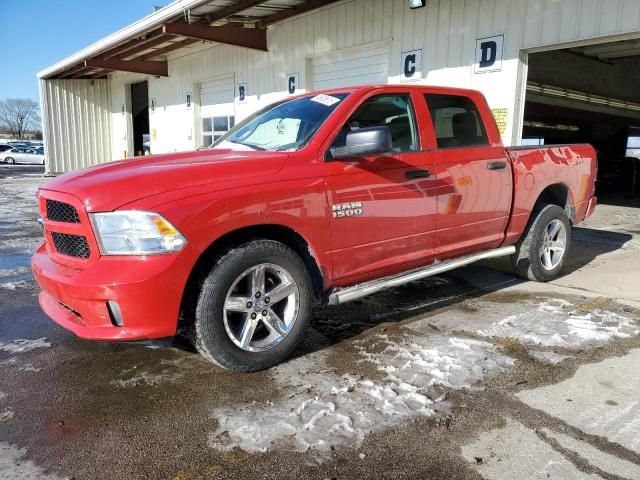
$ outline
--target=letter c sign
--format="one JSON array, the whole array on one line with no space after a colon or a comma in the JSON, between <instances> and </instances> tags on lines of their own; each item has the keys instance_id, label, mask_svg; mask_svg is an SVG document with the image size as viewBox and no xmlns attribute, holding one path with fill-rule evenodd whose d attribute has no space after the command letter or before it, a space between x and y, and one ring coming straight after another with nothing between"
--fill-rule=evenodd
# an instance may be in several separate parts
<instances>
[{"instance_id":1,"label":"letter c sign","mask_svg":"<svg viewBox=\"0 0 640 480\"><path fill-rule=\"evenodd\" d=\"M290 95L294 95L296 92L298 88L298 73L294 73L290 74L287 74L287 94Z\"/></svg>"},{"instance_id":2,"label":"letter c sign","mask_svg":"<svg viewBox=\"0 0 640 480\"><path fill-rule=\"evenodd\" d=\"M504 36L502 35L496 36L477 40L476 46L475 63L475 73L482 73L487 72L500 71L502 67Z\"/></svg>"},{"instance_id":3,"label":"letter c sign","mask_svg":"<svg viewBox=\"0 0 640 480\"><path fill-rule=\"evenodd\" d=\"M422 76L422 49L404 52L401 54L401 79L404 81L420 80Z\"/></svg>"}]
</instances>

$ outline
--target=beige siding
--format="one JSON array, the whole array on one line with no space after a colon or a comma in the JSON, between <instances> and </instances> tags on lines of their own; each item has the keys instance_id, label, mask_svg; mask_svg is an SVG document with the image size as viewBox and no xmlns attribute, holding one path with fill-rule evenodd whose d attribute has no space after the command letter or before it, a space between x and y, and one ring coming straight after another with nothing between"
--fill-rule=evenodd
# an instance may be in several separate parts
<instances>
[{"instance_id":1,"label":"beige siding","mask_svg":"<svg viewBox=\"0 0 640 480\"><path fill-rule=\"evenodd\" d=\"M405 0L349 0L283 22L268 29L269 52L259 52L231 46L203 44L172 54L169 59L169 79L125 74L113 74L110 93L112 116L110 149L101 149L102 155L84 158L73 146L78 137L68 140L68 168L103 161L105 152L113 152L115 159L131 154L129 116L122 114L122 104L127 105L127 84L146 78L149 82L149 97L156 99L156 111L150 114L153 153L193 149L200 144L198 95L200 83L223 76L233 75L237 84L246 83L248 87L247 101L241 104L236 99L235 112L237 122L262 106L286 95L286 73L299 73L299 92L312 88L311 63L316 56L346 49L365 48L385 42L389 45L389 83L400 82L401 53L408 50L423 49L423 65L421 82L479 89L486 95L491 108L508 108L507 129L504 135L505 143L512 143L518 136L518 123L522 109L522 87L526 72L526 50L551 48L555 45L573 42L599 41L640 35L640 0L428 0L425 8L410 11ZM501 72L474 74L474 53L477 38L504 34L504 57ZM191 93L196 104L188 111L184 102L186 93ZM60 109L76 108L73 103L64 103ZM76 123L91 121L83 116ZM88 145L83 137L82 150Z\"/></svg>"},{"instance_id":2,"label":"beige siding","mask_svg":"<svg viewBox=\"0 0 640 480\"><path fill-rule=\"evenodd\" d=\"M111 160L111 103L108 80L48 80L41 82L41 97L43 109L43 128L47 162L47 171L55 173L68 171Z\"/></svg>"}]
</instances>

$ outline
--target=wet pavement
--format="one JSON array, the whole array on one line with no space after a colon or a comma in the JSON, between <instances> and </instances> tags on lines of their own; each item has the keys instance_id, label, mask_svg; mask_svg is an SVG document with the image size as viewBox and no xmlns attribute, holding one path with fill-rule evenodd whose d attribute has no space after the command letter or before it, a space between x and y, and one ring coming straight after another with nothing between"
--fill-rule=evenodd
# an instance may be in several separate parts
<instances>
[{"instance_id":1,"label":"wet pavement","mask_svg":"<svg viewBox=\"0 0 640 480\"><path fill-rule=\"evenodd\" d=\"M505 272L500 262L463 269L398 288L344 306L316 308L312 327L294 358L270 370L253 374L232 374L206 363L185 342L133 344L81 341L46 318L37 305L37 292L28 267L29 254L39 242L34 193L43 178L0 171L0 265L0 479L90 479L339 478L512 479L516 478L603 479L640 479L640 376L640 208L605 205L574 233L576 241L566 277L547 285L525 282Z\"/></svg>"}]
</instances>

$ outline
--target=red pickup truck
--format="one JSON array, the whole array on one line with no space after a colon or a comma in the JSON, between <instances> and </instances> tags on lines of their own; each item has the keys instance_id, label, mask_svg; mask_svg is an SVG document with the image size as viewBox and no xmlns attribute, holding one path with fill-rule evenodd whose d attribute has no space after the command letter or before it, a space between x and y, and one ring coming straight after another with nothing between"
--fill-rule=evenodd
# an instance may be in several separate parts
<instances>
[{"instance_id":1,"label":"red pickup truck","mask_svg":"<svg viewBox=\"0 0 640 480\"><path fill-rule=\"evenodd\" d=\"M591 214L595 206L596 153L590 145L561 145L542 148L505 148L485 98L475 91L414 85L388 85L338 89L288 98L262 110L243 121L207 149L115 162L65 174L43 185L38 194L46 241L33 256L32 267L41 289L40 306L55 321L84 339L133 340L167 337L186 331L201 354L222 367L251 372L273 365L289 355L301 339L315 301L339 304L400 284L492 257L511 256L516 272L531 280L547 281L559 276L571 244L571 227Z\"/></svg>"}]
</instances>

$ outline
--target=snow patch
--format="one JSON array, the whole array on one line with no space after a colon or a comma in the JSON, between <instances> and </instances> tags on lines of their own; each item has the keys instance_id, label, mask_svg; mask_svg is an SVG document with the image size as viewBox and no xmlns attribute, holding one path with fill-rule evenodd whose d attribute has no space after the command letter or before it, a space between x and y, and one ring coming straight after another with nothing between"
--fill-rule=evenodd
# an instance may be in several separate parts
<instances>
[{"instance_id":1,"label":"snow patch","mask_svg":"<svg viewBox=\"0 0 640 480\"><path fill-rule=\"evenodd\" d=\"M0 479L25 480L62 480L62 477L50 473L25 458L27 450L23 448L18 448L10 444L4 442L0 442Z\"/></svg>"},{"instance_id":2,"label":"snow patch","mask_svg":"<svg viewBox=\"0 0 640 480\"><path fill-rule=\"evenodd\" d=\"M386 335L379 333L366 343L372 342L367 348L363 348L363 342L358 342L356 345L364 359L376 365L379 370L388 374L387 380L396 383L408 383L419 388L427 388L437 385L455 389L476 388L479 381L488 376L505 371L515 363L514 359L498 353L497 349L490 343L471 339L451 337L440 335L428 336L404 335L400 341L393 341Z\"/></svg>"},{"instance_id":3,"label":"snow patch","mask_svg":"<svg viewBox=\"0 0 640 480\"><path fill-rule=\"evenodd\" d=\"M321 461L330 453L331 447L344 444L359 448L368 433L385 429L413 418L434 416L439 409L446 408L445 395L440 395L435 386L454 388L472 387L481 378L504 369L513 364L514 360L501 354L490 343L464 339L452 339L442 336L431 338L403 338L397 343L380 334L373 345L357 344L363 362L371 362L388 375L381 381L348 374L341 376L326 365L323 354L315 353L273 368L273 376L284 396L274 401L262 404L254 403L216 409L214 415L218 422L218 429L209 435L208 443L211 447L225 451L238 447L249 452L262 452L279 447L302 452L310 450L316 455L316 460Z\"/></svg>"},{"instance_id":4,"label":"snow patch","mask_svg":"<svg viewBox=\"0 0 640 480\"><path fill-rule=\"evenodd\" d=\"M559 354L554 352L538 351L529 352L529 355L540 362L549 364L556 365L567 359L575 358L574 356L568 355Z\"/></svg>"},{"instance_id":5,"label":"snow patch","mask_svg":"<svg viewBox=\"0 0 640 480\"><path fill-rule=\"evenodd\" d=\"M0 277L8 277L22 275L27 273L30 272L30 268L26 266L20 266L20 267L9 269L0 269Z\"/></svg>"},{"instance_id":6,"label":"snow patch","mask_svg":"<svg viewBox=\"0 0 640 480\"><path fill-rule=\"evenodd\" d=\"M23 237L4 240L0 243L3 247L17 251L29 253L32 253L42 244L43 240L41 236L37 236L36 238L30 237Z\"/></svg>"},{"instance_id":7,"label":"snow patch","mask_svg":"<svg viewBox=\"0 0 640 480\"><path fill-rule=\"evenodd\" d=\"M46 341L46 336L38 339L33 340L25 339L18 339L11 342L7 343L0 342L0 351L4 351L10 353L22 353L30 351L39 348L44 348L51 347L51 343Z\"/></svg>"},{"instance_id":8,"label":"snow patch","mask_svg":"<svg viewBox=\"0 0 640 480\"><path fill-rule=\"evenodd\" d=\"M6 289L9 290L13 290L30 287L29 286L28 282L24 281L19 281L15 282L8 282L2 283L0 284L0 288Z\"/></svg>"},{"instance_id":9,"label":"snow patch","mask_svg":"<svg viewBox=\"0 0 640 480\"><path fill-rule=\"evenodd\" d=\"M10 408L6 408L5 410L0 412L0 423L2 423L11 420L14 416L14 411Z\"/></svg>"},{"instance_id":10,"label":"snow patch","mask_svg":"<svg viewBox=\"0 0 640 480\"><path fill-rule=\"evenodd\" d=\"M537 345L569 348L574 349L605 344L615 338L626 338L640 334L640 326L630 318L608 310L596 309L588 313L578 313L573 304L561 299L553 299L548 301L533 303L524 311L495 322L490 327L478 329L476 333L485 337L492 337L513 338L526 345Z\"/></svg>"}]
</instances>

